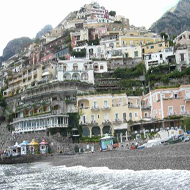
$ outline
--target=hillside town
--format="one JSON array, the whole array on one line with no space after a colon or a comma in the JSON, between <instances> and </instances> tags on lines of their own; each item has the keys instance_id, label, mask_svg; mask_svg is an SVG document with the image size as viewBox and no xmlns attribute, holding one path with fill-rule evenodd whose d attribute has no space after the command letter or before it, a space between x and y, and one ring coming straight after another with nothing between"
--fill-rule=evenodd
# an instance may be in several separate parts
<instances>
[{"instance_id":1,"label":"hillside town","mask_svg":"<svg viewBox=\"0 0 190 190\"><path fill-rule=\"evenodd\" d=\"M51 31L47 33L41 38L36 39L33 43L26 45L21 53L15 55L3 62L0 70L1 106L1 122L10 133L11 142L27 140L34 138L42 140L42 136L48 138L53 135L60 134L56 138L58 145L52 141L51 145L62 150L60 136L65 137L64 143L75 142L90 142L89 139L94 139L94 141L107 135L114 136L121 141L135 139L137 134L143 136L147 133L156 133L163 129L181 129L184 119L190 117L190 31L186 31L173 38L166 34L157 34L143 27L136 27L130 24L130 19L117 15L115 11L108 10L95 2L90 4L86 4L78 10L70 13Z\"/></svg>"}]
</instances>

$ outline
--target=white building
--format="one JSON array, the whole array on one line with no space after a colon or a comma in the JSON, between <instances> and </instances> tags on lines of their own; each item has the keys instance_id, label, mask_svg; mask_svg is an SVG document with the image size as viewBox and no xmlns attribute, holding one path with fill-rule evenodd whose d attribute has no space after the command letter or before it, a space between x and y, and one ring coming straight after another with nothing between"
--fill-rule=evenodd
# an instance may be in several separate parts
<instances>
[{"instance_id":1,"label":"white building","mask_svg":"<svg viewBox=\"0 0 190 190\"><path fill-rule=\"evenodd\" d=\"M100 59L102 58L106 58L106 50L105 45L91 45L93 46L88 46L86 49L86 57L87 59L94 58Z\"/></svg>"},{"instance_id":2,"label":"white building","mask_svg":"<svg viewBox=\"0 0 190 190\"><path fill-rule=\"evenodd\" d=\"M168 64L168 56L172 56L174 55L173 50L173 48L164 48L162 52L147 54L145 56L145 60L146 70L147 70L151 67L157 66L161 64Z\"/></svg>"},{"instance_id":3,"label":"white building","mask_svg":"<svg viewBox=\"0 0 190 190\"><path fill-rule=\"evenodd\" d=\"M65 61L60 60L58 63L57 74L57 78L59 81L70 80L79 80L85 82L91 83L94 84L94 74L92 61L87 59L75 59L71 58L70 60L63 60Z\"/></svg>"},{"instance_id":4,"label":"white building","mask_svg":"<svg viewBox=\"0 0 190 190\"><path fill-rule=\"evenodd\" d=\"M107 62L108 61L94 61L93 65L94 71L94 73L103 73L108 71Z\"/></svg>"}]
</instances>

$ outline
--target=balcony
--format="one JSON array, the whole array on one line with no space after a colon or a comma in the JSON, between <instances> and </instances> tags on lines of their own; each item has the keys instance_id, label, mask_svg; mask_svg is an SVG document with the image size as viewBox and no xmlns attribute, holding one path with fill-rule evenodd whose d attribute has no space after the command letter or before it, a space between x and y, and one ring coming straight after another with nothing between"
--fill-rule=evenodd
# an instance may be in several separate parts
<instances>
[{"instance_id":1,"label":"balcony","mask_svg":"<svg viewBox=\"0 0 190 190\"><path fill-rule=\"evenodd\" d=\"M100 111L100 108L98 107L93 107L92 106L91 111Z\"/></svg>"},{"instance_id":2,"label":"balcony","mask_svg":"<svg viewBox=\"0 0 190 190\"><path fill-rule=\"evenodd\" d=\"M116 118L113 122L113 124L121 124L123 122L118 118Z\"/></svg>"},{"instance_id":3,"label":"balcony","mask_svg":"<svg viewBox=\"0 0 190 190\"><path fill-rule=\"evenodd\" d=\"M85 121L86 122L82 121L81 120L80 125L87 126L89 126L91 124L89 123Z\"/></svg>"},{"instance_id":4,"label":"balcony","mask_svg":"<svg viewBox=\"0 0 190 190\"><path fill-rule=\"evenodd\" d=\"M176 116L177 114L177 112L173 111L175 112L169 112L168 111L167 116Z\"/></svg>"},{"instance_id":5,"label":"balcony","mask_svg":"<svg viewBox=\"0 0 190 190\"><path fill-rule=\"evenodd\" d=\"M63 112L60 110L54 110L53 109L52 114L61 114Z\"/></svg>"},{"instance_id":6,"label":"balcony","mask_svg":"<svg viewBox=\"0 0 190 190\"><path fill-rule=\"evenodd\" d=\"M99 123L94 120L92 120L90 124L93 126L97 126L98 124Z\"/></svg>"},{"instance_id":7,"label":"balcony","mask_svg":"<svg viewBox=\"0 0 190 190\"><path fill-rule=\"evenodd\" d=\"M112 122L111 121L107 119L108 120L105 119L102 123L102 125L111 125Z\"/></svg>"},{"instance_id":8,"label":"balcony","mask_svg":"<svg viewBox=\"0 0 190 190\"><path fill-rule=\"evenodd\" d=\"M142 105L142 110L151 110L151 106L149 105Z\"/></svg>"},{"instance_id":9,"label":"balcony","mask_svg":"<svg viewBox=\"0 0 190 190\"><path fill-rule=\"evenodd\" d=\"M190 97L185 97L185 101L190 101Z\"/></svg>"},{"instance_id":10,"label":"balcony","mask_svg":"<svg viewBox=\"0 0 190 190\"><path fill-rule=\"evenodd\" d=\"M104 106L100 109L103 111L108 111L112 108L108 106Z\"/></svg>"},{"instance_id":11,"label":"balcony","mask_svg":"<svg viewBox=\"0 0 190 190\"><path fill-rule=\"evenodd\" d=\"M129 108L137 109L140 108L140 105L137 105L129 104L128 107Z\"/></svg>"},{"instance_id":12,"label":"balcony","mask_svg":"<svg viewBox=\"0 0 190 190\"><path fill-rule=\"evenodd\" d=\"M66 112L71 113L77 113L78 111L78 109L77 108L74 108L70 109Z\"/></svg>"}]
</instances>

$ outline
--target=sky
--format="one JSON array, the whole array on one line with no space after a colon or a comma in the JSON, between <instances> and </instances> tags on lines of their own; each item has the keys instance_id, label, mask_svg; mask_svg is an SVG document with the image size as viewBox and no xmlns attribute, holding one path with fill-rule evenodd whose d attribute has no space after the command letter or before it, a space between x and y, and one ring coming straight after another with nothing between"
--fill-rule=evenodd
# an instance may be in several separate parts
<instances>
[{"instance_id":1,"label":"sky","mask_svg":"<svg viewBox=\"0 0 190 190\"><path fill-rule=\"evenodd\" d=\"M9 41L15 38L23 37L27 37L34 38L37 32L41 30L45 25L50 24L55 28L71 11L78 10L85 4L89 4L93 0L31 0L0 0L0 26L1 24L0 33L0 57L3 53L3 50L6 46ZM168 10L172 7L176 5L179 0L96 0L100 5L105 7L108 11L112 10L116 11L117 15L122 15L129 19L131 25L140 26L144 26L148 28L157 20Z\"/></svg>"}]
</instances>

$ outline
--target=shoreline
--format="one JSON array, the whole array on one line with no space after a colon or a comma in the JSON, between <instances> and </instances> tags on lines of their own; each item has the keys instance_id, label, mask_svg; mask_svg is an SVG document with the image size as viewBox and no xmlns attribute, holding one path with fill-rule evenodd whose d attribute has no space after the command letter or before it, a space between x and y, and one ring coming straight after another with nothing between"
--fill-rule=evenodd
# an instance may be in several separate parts
<instances>
[{"instance_id":1,"label":"shoreline","mask_svg":"<svg viewBox=\"0 0 190 190\"><path fill-rule=\"evenodd\" d=\"M123 170L127 169L136 171L143 170L157 170L161 169L184 170L190 170L190 142L182 142L177 144L167 145L162 145L149 148L134 150L117 150L102 152L87 153L71 155L61 155L45 156L35 163L43 162L47 162L53 166L61 166L65 165L67 167L79 166L90 167L107 167L114 170Z\"/></svg>"}]
</instances>

